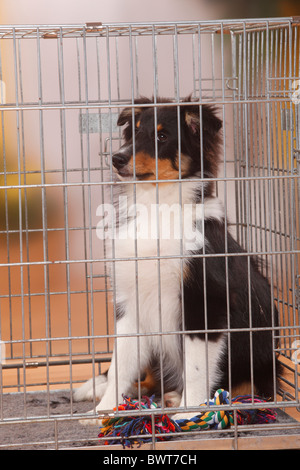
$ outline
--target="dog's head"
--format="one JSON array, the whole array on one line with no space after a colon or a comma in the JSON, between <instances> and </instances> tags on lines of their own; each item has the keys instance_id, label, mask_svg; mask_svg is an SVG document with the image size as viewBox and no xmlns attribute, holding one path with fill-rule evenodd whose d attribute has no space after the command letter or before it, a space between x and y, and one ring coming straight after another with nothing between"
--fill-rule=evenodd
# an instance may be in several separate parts
<instances>
[{"instance_id":1,"label":"dog's head","mask_svg":"<svg viewBox=\"0 0 300 470\"><path fill-rule=\"evenodd\" d=\"M121 180L128 179L147 180L173 180L184 179L195 176L212 177L216 175L218 163L218 148L220 139L219 134L222 124L213 107L206 105L187 104L178 106L169 104L161 99L157 101L156 112L152 101L146 98L135 101L135 107L125 108L121 113L118 120L118 126L125 126L123 133L125 143L113 156L113 168Z\"/></svg>"}]
</instances>

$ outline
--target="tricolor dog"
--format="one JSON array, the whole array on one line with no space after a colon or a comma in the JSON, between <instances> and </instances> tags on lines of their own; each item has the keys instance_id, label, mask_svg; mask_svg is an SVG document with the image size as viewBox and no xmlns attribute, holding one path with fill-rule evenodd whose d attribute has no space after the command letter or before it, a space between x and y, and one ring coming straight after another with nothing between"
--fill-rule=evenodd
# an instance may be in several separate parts
<instances>
[{"instance_id":1,"label":"tricolor dog","mask_svg":"<svg viewBox=\"0 0 300 470\"><path fill-rule=\"evenodd\" d=\"M109 372L95 379L96 396L100 401L96 411L111 410L122 401L122 395L160 394L165 404L182 408L194 407L189 414L195 416L195 408L208 398L219 388L233 391L246 383L252 383L254 392L266 398L273 397L279 372L272 330L277 324L277 309L273 302L269 282L262 274L256 260L246 254L228 231L223 205L214 194L215 182L210 180L217 177L220 154L222 124L213 106L195 104L188 99L178 106L161 99L154 104L150 99L141 98L131 107L125 108L119 116L118 125L123 127L124 143L111 159L116 180L115 210L108 233L111 262L111 279L117 318L115 329L117 336ZM92 378L74 393L74 400L92 399L93 387ZM185 416L179 410L175 418Z\"/></svg>"}]
</instances>

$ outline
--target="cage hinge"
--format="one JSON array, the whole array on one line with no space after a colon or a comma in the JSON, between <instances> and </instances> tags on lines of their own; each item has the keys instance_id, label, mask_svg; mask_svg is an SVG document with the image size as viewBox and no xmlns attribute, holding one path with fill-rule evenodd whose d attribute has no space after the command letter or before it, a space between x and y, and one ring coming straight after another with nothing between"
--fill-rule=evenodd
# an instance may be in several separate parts
<instances>
[{"instance_id":1,"label":"cage hinge","mask_svg":"<svg viewBox=\"0 0 300 470\"><path fill-rule=\"evenodd\" d=\"M300 275L297 274L295 278L295 297L296 305L297 303L300 307Z\"/></svg>"},{"instance_id":2,"label":"cage hinge","mask_svg":"<svg viewBox=\"0 0 300 470\"><path fill-rule=\"evenodd\" d=\"M294 165L293 172L295 174L299 174L300 168L300 149L294 148L293 151L293 155L296 165L295 167Z\"/></svg>"},{"instance_id":3,"label":"cage hinge","mask_svg":"<svg viewBox=\"0 0 300 470\"><path fill-rule=\"evenodd\" d=\"M300 307L300 288L297 288L295 294L295 300L297 306L298 304L298 310Z\"/></svg>"},{"instance_id":4,"label":"cage hinge","mask_svg":"<svg viewBox=\"0 0 300 470\"><path fill-rule=\"evenodd\" d=\"M289 131L293 131L294 129L294 120L292 115L290 109L285 108L281 110L281 126L282 130Z\"/></svg>"},{"instance_id":5,"label":"cage hinge","mask_svg":"<svg viewBox=\"0 0 300 470\"><path fill-rule=\"evenodd\" d=\"M117 123L118 117L118 113L90 113L86 114L80 114L79 119L79 132L83 134L98 133L102 132L103 133L112 133L116 132L118 128Z\"/></svg>"}]
</instances>

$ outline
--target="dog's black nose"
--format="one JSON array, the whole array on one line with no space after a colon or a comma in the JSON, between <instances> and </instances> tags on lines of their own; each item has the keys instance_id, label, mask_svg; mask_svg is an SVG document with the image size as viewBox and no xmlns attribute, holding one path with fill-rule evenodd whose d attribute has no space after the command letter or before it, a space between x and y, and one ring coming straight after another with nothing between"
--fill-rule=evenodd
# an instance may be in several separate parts
<instances>
[{"instance_id":1,"label":"dog's black nose","mask_svg":"<svg viewBox=\"0 0 300 470\"><path fill-rule=\"evenodd\" d=\"M119 170L120 169L126 165L128 163L129 159L127 156L121 153L115 153L112 158L113 166L117 169Z\"/></svg>"}]
</instances>

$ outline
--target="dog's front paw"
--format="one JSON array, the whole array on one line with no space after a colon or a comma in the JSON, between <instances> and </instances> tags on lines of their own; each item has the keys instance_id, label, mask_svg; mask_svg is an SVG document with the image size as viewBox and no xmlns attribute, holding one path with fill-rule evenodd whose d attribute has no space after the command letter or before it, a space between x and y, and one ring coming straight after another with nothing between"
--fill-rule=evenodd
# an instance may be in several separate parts
<instances>
[{"instance_id":1,"label":"dog's front paw","mask_svg":"<svg viewBox=\"0 0 300 470\"><path fill-rule=\"evenodd\" d=\"M88 412L85 417L80 420L79 421L80 424L86 426L93 426L102 427L104 426L107 419L113 417L114 415L113 413L107 414L103 414L99 413L99 417L95 416L95 411L93 410L89 412Z\"/></svg>"},{"instance_id":2,"label":"dog's front paw","mask_svg":"<svg viewBox=\"0 0 300 470\"><path fill-rule=\"evenodd\" d=\"M94 397L94 393L96 399L101 400L105 392L107 385L107 378L104 374L99 376L95 377L95 379L91 378L80 387L74 391L73 395L73 399L75 402L84 401L92 401Z\"/></svg>"},{"instance_id":3,"label":"dog's front paw","mask_svg":"<svg viewBox=\"0 0 300 470\"><path fill-rule=\"evenodd\" d=\"M110 389L106 389L106 392L102 399L95 409L86 414L87 417L82 419L80 422L85 425L93 425L102 426L102 420L109 418L114 416L114 411L117 407L117 404L114 402L113 397L114 393Z\"/></svg>"},{"instance_id":4,"label":"dog's front paw","mask_svg":"<svg viewBox=\"0 0 300 470\"><path fill-rule=\"evenodd\" d=\"M173 408L178 408L178 407L180 404L181 400L181 396L178 392L174 391L170 392L168 392L164 394L164 403L166 407Z\"/></svg>"}]
</instances>

